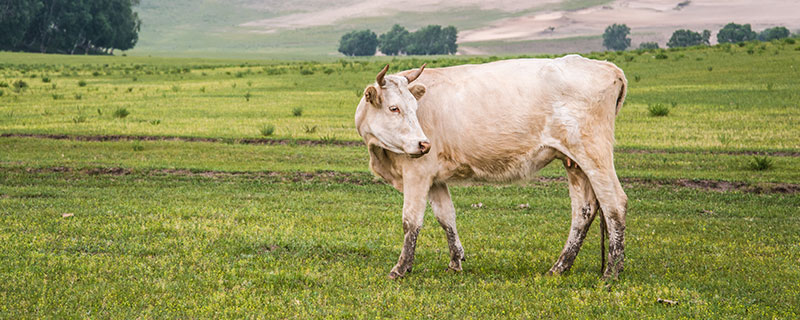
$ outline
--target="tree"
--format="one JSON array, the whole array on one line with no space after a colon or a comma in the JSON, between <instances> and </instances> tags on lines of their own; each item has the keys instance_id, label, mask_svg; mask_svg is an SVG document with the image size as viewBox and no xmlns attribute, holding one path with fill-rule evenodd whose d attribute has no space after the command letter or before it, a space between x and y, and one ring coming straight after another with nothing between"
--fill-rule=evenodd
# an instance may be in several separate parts
<instances>
[{"instance_id":1,"label":"tree","mask_svg":"<svg viewBox=\"0 0 800 320\"><path fill-rule=\"evenodd\" d=\"M107 53L115 49L128 50L136 44L141 24L137 14L131 8L138 4L140 0L4 0L0 5L0 48L10 50L64 53L75 53L79 49L84 53Z\"/></svg>"},{"instance_id":2,"label":"tree","mask_svg":"<svg viewBox=\"0 0 800 320\"><path fill-rule=\"evenodd\" d=\"M627 25L623 24L614 24L607 27L603 35L603 46L609 49L617 51L622 51L626 49L630 46L631 39L627 37L630 33L630 29Z\"/></svg>"},{"instance_id":3,"label":"tree","mask_svg":"<svg viewBox=\"0 0 800 320\"><path fill-rule=\"evenodd\" d=\"M409 54L420 55L447 54L453 54L457 52L457 35L458 31L455 27L451 26L444 28L438 25L428 25L409 35L409 41L405 51Z\"/></svg>"},{"instance_id":4,"label":"tree","mask_svg":"<svg viewBox=\"0 0 800 320\"><path fill-rule=\"evenodd\" d=\"M705 29L702 33L695 32L687 29L681 29L674 32L666 45L671 48L679 47L683 47L703 45L709 45L710 31Z\"/></svg>"},{"instance_id":5,"label":"tree","mask_svg":"<svg viewBox=\"0 0 800 320\"><path fill-rule=\"evenodd\" d=\"M721 29L717 35L718 43L735 43L754 40L758 37L755 32L751 30L750 24L746 24L742 25L733 23L729 23Z\"/></svg>"},{"instance_id":6,"label":"tree","mask_svg":"<svg viewBox=\"0 0 800 320\"><path fill-rule=\"evenodd\" d=\"M342 36L340 40L340 45L338 51L348 56L370 56L375 54L378 43L377 37L375 33L369 30L361 30L359 31L353 31Z\"/></svg>"},{"instance_id":7,"label":"tree","mask_svg":"<svg viewBox=\"0 0 800 320\"><path fill-rule=\"evenodd\" d=\"M759 34L758 39L762 41L770 41L776 39L781 39L790 37L790 32L787 28L782 26L770 28L764 30Z\"/></svg>"},{"instance_id":8,"label":"tree","mask_svg":"<svg viewBox=\"0 0 800 320\"><path fill-rule=\"evenodd\" d=\"M0 2L0 50L16 50L21 44L28 28L35 16L43 6L41 0L5 0Z\"/></svg>"},{"instance_id":9,"label":"tree","mask_svg":"<svg viewBox=\"0 0 800 320\"><path fill-rule=\"evenodd\" d=\"M381 52L387 55L396 55L404 53L408 44L410 33L403 27L397 24L395 24L388 32L380 35L378 39L378 47Z\"/></svg>"},{"instance_id":10,"label":"tree","mask_svg":"<svg viewBox=\"0 0 800 320\"><path fill-rule=\"evenodd\" d=\"M639 44L639 49L648 50L659 49L659 46L657 42L643 42Z\"/></svg>"}]
</instances>

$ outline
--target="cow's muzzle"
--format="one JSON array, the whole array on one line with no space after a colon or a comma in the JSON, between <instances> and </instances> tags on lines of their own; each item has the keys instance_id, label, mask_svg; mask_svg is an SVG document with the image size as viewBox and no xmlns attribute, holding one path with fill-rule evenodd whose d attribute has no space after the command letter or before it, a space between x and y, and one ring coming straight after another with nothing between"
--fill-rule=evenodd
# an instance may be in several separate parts
<instances>
[{"instance_id":1,"label":"cow's muzzle","mask_svg":"<svg viewBox=\"0 0 800 320\"><path fill-rule=\"evenodd\" d=\"M409 155L413 158L417 158L422 156L426 154L430 151L431 147L431 146L430 142L426 141L420 141L418 144L418 153L414 153Z\"/></svg>"}]
</instances>

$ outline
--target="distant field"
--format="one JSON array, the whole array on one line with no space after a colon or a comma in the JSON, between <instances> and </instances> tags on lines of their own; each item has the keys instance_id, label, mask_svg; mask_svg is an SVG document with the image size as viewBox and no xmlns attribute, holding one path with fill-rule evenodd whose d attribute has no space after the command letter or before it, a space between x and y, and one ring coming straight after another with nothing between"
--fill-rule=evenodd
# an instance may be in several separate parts
<instances>
[{"instance_id":1,"label":"distant field","mask_svg":"<svg viewBox=\"0 0 800 320\"><path fill-rule=\"evenodd\" d=\"M0 318L590 318L797 318L800 314L800 215L800 80L800 44L776 42L652 52L594 53L587 56L613 61L625 70L630 86L627 101L617 119L615 165L629 198L626 268L619 280L607 284L599 279L599 231L594 226L571 272L561 277L543 276L557 257L569 228L569 199L562 164L553 162L534 181L507 186L479 185L452 187L466 259L461 274L444 272L448 258L445 237L429 212L419 240L415 269L405 279L390 281L386 277L400 250L402 196L369 173L367 154L354 128L353 113L364 88L387 61L395 72L428 63L432 67L492 61L501 57L438 57L389 59L302 61L187 59L139 57L86 57L0 53ZM653 117L647 108L660 103L670 110L667 116ZM658 304L657 299L675 300L677 305Z\"/></svg>"},{"instance_id":2,"label":"distant field","mask_svg":"<svg viewBox=\"0 0 800 320\"><path fill-rule=\"evenodd\" d=\"M1 81L9 85L20 79L30 86L17 93L10 88L1 88L5 93L0 99L4 105L0 112L0 127L4 132L25 133L162 135L234 138L253 138L261 136L260 129L270 124L276 127L270 138L360 140L353 128L353 114L361 94L384 63L391 63L394 71L413 68L427 61L431 67L493 60L497 58L450 58L347 60L323 62L299 62L167 59L123 57L87 58L0 53L3 64ZM657 59L655 52L597 53L588 56L615 62L627 73L630 89L626 104L617 119L617 146L632 148L749 150L753 151L794 150L800 148L796 125L800 120L800 84L792 71L800 66L798 45L775 42L663 52L664 59ZM646 109L655 103L670 107L669 117L651 117ZM124 118L116 118L111 114L119 108L124 108L131 114ZM294 109L301 109L301 116L293 116Z\"/></svg>"}]
</instances>

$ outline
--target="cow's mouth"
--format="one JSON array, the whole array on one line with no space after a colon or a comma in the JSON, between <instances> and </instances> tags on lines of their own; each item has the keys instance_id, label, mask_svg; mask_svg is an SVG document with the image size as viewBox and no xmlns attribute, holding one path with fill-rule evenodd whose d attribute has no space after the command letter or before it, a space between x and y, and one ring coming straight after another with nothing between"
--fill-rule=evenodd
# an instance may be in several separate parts
<instances>
[{"instance_id":1,"label":"cow's mouth","mask_svg":"<svg viewBox=\"0 0 800 320\"><path fill-rule=\"evenodd\" d=\"M426 150L426 151L418 153L409 153L408 155L412 158L419 158L427 154L429 151Z\"/></svg>"}]
</instances>

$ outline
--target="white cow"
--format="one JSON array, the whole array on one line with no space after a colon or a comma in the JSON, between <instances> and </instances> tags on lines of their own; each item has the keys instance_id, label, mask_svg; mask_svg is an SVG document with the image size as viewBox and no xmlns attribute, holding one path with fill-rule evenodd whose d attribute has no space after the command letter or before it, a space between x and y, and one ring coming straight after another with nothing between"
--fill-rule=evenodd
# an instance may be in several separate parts
<instances>
[{"instance_id":1,"label":"white cow","mask_svg":"<svg viewBox=\"0 0 800 320\"><path fill-rule=\"evenodd\" d=\"M398 262L389 274L390 279L400 277L412 269L417 236L422 225L426 202L430 201L434 214L446 233L451 257L449 269L460 271L464 253L456 228L455 211L446 182L470 180L503 182L528 179L554 159L562 159L567 170L572 209L572 221L569 235L561 255L550 270L549 274L559 274L570 269L599 207L610 241L604 277L616 277L623 270L625 221L627 199L616 174L613 161L614 122L626 95L627 81L622 70L611 63L571 55L556 59L523 59L424 70L425 66L393 75L386 75L388 65L378 74L376 83L367 87L356 111L355 123L369 150L371 170L404 194L403 214L404 244Z\"/></svg>"}]
</instances>

